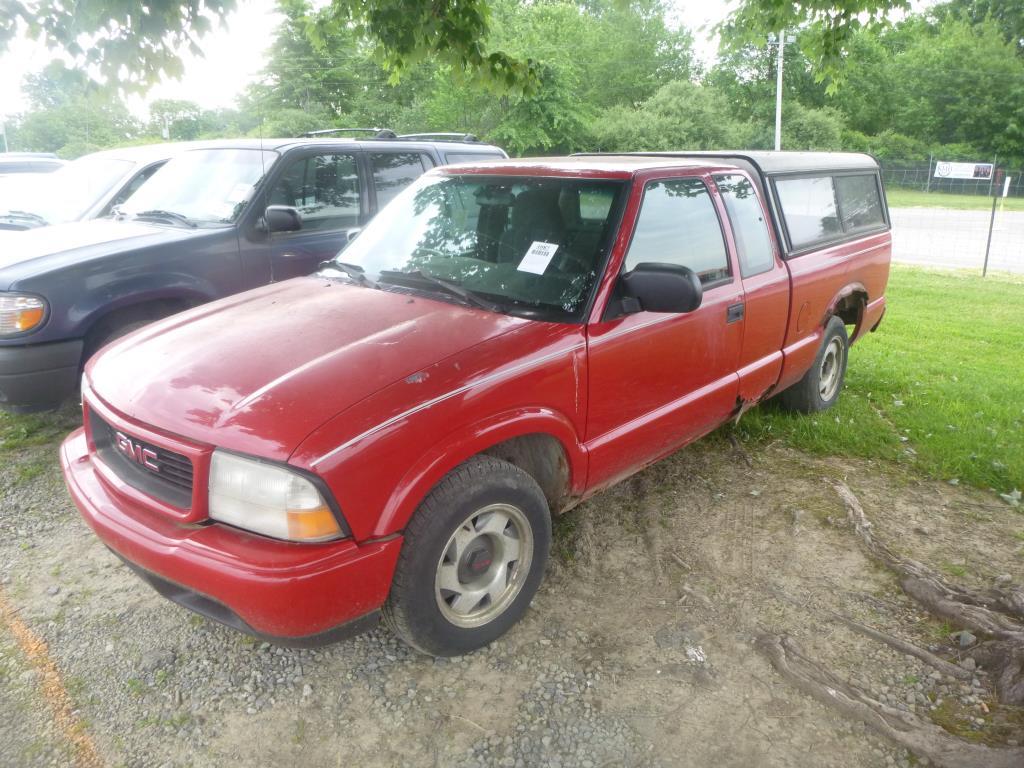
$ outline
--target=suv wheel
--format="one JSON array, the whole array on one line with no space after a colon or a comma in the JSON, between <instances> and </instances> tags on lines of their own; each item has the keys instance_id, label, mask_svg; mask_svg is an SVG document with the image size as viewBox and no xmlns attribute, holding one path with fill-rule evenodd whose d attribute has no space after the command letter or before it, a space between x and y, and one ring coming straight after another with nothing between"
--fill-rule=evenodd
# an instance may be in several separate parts
<instances>
[{"instance_id":1,"label":"suv wheel","mask_svg":"<svg viewBox=\"0 0 1024 768\"><path fill-rule=\"evenodd\" d=\"M782 392L779 397L780 404L787 409L804 413L818 412L828 409L838 400L844 381L848 358L849 344L845 325L840 318L833 316L827 323L819 351L811 367L801 380Z\"/></svg>"},{"instance_id":2,"label":"suv wheel","mask_svg":"<svg viewBox=\"0 0 1024 768\"><path fill-rule=\"evenodd\" d=\"M550 513L542 490L526 472L507 462L486 456L477 456L455 469L428 495L408 525L388 601L382 610L386 622L403 640L424 653L440 656L458 655L482 647L504 634L522 616L540 584L550 547L551 529Z\"/></svg>"}]
</instances>

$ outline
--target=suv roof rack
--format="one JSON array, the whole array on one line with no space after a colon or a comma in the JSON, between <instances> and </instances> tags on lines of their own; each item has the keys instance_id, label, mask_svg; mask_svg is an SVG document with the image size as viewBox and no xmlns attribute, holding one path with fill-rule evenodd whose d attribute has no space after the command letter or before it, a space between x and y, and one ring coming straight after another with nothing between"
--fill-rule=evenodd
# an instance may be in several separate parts
<instances>
[{"instance_id":1,"label":"suv roof rack","mask_svg":"<svg viewBox=\"0 0 1024 768\"><path fill-rule=\"evenodd\" d=\"M403 140L429 140L433 139L445 141L453 141L470 143L479 142L479 140L475 135L467 133L449 132L427 132L423 133L402 134L396 137Z\"/></svg>"},{"instance_id":2,"label":"suv roof rack","mask_svg":"<svg viewBox=\"0 0 1024 768\"><path fill-rule=\"evenodd\" d=\"M336 133L370 133L374 134L374 138L383 139L394 139L399 138L395 132L389 129L383 128L332 128L306 132L302 134L302 138L311 138Z\"/></svg>"}]
</instances>

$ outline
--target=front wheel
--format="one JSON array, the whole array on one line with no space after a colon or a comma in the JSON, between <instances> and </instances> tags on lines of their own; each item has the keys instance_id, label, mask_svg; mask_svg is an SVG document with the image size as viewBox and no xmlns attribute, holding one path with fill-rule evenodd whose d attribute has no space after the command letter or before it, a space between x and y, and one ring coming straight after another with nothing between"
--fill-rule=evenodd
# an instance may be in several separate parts
<instances>
[{"instance_id":1,"label":"front wheel","mask_svg":"<svg viewBox=\"0 0 1024 768\"><path fill-rule=\"evenodd\" d=\"M801 380L782 392L779 397L780 404L786 409L805 413L819 412L830 408L838 399L843 386L848 359L849 343L845 325L839 317L832 316L826 326L821 345L812 366Z\"/></svg>"},{"instance_id":2,"label":"front wheel","mask_svg":"<svg viewBox=\"0 0 1024 768\"><path fill-rule=\"evenodd\" d=\"M501 636L522 617L541 582L550 547L551 523L547 502L539 486L526 472L507 462L487 456L477 456L455 469L430 492L407 526L389 597L383 609L384 620L399 637L420 651L437 656L459 655L481 647Z\"/></svg>"}]
</instances>

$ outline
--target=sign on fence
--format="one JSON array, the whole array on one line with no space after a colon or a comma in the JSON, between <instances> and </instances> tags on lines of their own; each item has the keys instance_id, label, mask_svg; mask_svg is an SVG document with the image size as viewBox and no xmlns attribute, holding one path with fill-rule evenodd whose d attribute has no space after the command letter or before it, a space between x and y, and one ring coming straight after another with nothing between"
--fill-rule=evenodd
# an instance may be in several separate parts
<instances>
[{"instance_id":1,"label":"sign on fence","mask_svg":"<svg viewBox=\"0 0 1024 768\"><path fill-rule=\"evenodd\" d=\"M964 179L987 180L991 179L993 175L994 165L990 163L977 163L945 162L941 161L936 163L934 174L935 178L952 179Z\"/></svg>"}]
</instances>

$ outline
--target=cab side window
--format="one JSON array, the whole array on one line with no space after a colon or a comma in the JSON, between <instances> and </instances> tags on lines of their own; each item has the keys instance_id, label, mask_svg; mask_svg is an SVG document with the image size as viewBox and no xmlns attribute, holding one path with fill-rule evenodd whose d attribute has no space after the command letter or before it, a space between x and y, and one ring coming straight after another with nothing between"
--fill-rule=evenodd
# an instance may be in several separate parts
<instances>
[{"instance_id":1,"label":"cab side window","mask_svg":"<svg viewBox=\"0 0 1024 768\"><path fill-rule=\"evenodd\" d=\"M356 159L353 154L323 154L298 159L288 167L275 184L269 196L268 204L293 206L302 214L304 231L332 230L358 226L360 222L360 187Z\"/></svg>"},{"instance_id":2,"label":"cab side window","mask_svg":"<svg viewBox=\"0 0 1024 768\"><path fill-rule=\"evenodd\" d=\"M370 156L378 210L382 208L401 191L419 177L429 165L425 166L422 157L419 153L375 153Z\"/></svg>"},{"instance_id":3,"label":"cab side window","mask_svg":"<svg viewBox=\"0 0 1024 768\"><path fill-rule=\"evenodd\" d=\"M638 264L647 262L676 264L692 269L705 285L729 278L731 274L721 224L707 188L702 180L689 178L652 182L646 187L634 234L625 261L625 271L631 270Z\"/></svg>"},{"instance_id":4,"label":"cab side window","mask_svg":"<svg viewBox=\"0 0 1024 768\"><path fill-rule=\"evenodd\" d=\"M732 228L737 250L741 275L746 278L768 271L774 266L774 251L761 203L753 186L748 179L740 175L725 175L714 177L717 187L722 196Z\"/></svg>"}]
</instances>

